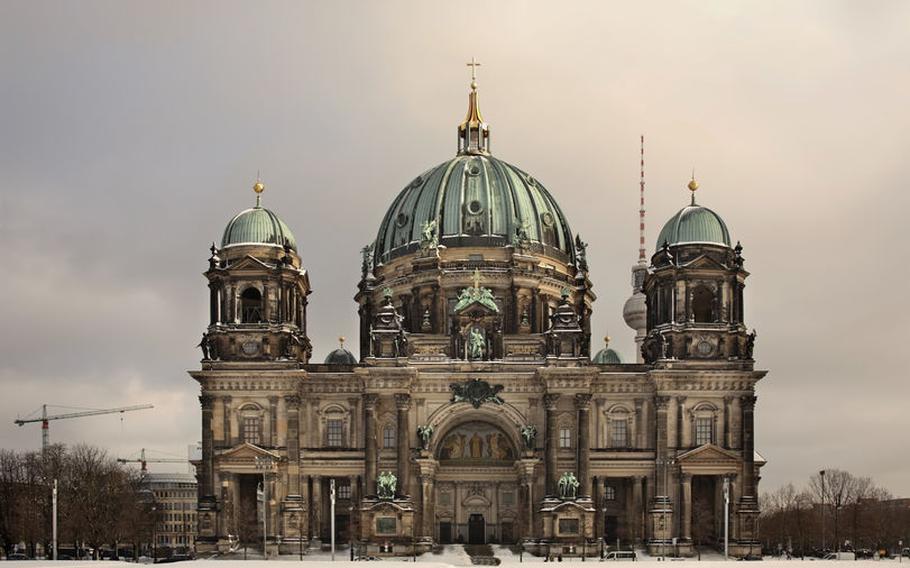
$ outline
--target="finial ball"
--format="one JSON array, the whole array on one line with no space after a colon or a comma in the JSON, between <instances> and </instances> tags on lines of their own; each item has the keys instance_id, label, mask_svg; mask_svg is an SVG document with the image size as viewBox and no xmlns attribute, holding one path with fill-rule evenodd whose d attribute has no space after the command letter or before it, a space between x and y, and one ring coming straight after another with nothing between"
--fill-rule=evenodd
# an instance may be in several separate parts
<instances>
[{"instance_id":1,"label":"finial ball","mask_svg":"<svg viewBox=\"0 0 910 568\"><path fill-rule=\"evenodd\" d=\"M612 338L608 335L604 337L604 341L606 345L609 345L611 339Z\"/></svg>"},{"instance_id":2,"label":"finial ball","mask_svg":"<svg viewBox=\"0 0 910 568\"><path fill-rule=\"evenodd\" d=\"M697 181L693 178L688 184L687 186L689 190L694 192L695 191L699 188L699 185Z\"/></svg>"},{"instance_id":3,"label":"finial ball","mask_svg":"<svg viewBox=\"0 0 910 568\"><path fill-rule=\"evenodd\" d=\"M265 187L263 183L260 181L258 181L254 184L253 189L255 193L260 194L264 191Z\"/></svg>"}]
</instances>

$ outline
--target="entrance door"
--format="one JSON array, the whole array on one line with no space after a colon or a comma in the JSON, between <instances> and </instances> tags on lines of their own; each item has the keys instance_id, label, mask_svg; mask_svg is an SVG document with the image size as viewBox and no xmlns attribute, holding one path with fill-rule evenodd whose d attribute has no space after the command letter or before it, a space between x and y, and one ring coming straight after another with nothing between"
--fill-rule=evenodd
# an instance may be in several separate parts
<instances>
[{"instance_id":1,"label":"entrance door","mask_svg":"<svg viewBox=\"0 0 910 568\"><path fill-rule=\"evenodd\" d=\"M440 522L439 527L439 539L441 544L452 544L452 522Z\"/></svg>"},{"instance_id":2,"label":"entrance door","mask_svg":"<svg viewBox=\"0 0 910 568\"><path fill-rule=\"evenodd\" d=\"M614 544L619 537L618 530L619 525L617 516L611 515L605 516L604 529L604 541L609 544Z\"/></svg>"},{"instance_id":3,"label":"entrance door","mask_svg":"<svg viewBox=\"0 0 910 568\"><path fill-rule=\"evenodd\" d=\"M469 518L468 528L469 544L485 544L485 522L482 514L471 514Z\"/></svg>"},{"instance_id":4,"label":"entrance door","mask_svg":"<svg viewBox=\"0 0 910 568\"><path fill-rule=\"evenodd\" d=\"M722 516L717 514L717 477L711 476L692 476L692 504L691 517L692 537L696 545L715 545L718 541L717 525Z\"/></svg>"}]
</instances>

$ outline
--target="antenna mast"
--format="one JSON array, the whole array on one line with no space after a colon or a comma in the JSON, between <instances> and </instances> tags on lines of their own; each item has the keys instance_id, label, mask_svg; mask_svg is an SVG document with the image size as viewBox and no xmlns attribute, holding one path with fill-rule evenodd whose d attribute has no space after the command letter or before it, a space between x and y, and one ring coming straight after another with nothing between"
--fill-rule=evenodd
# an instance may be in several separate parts
<instances>
[{"instance_id":1,"label":"antenna mast","mask_svg":"<svg viewBox=\"0 0 910 568\"><path fill-rule=\"evenodd\" d=\"M645 204L644 195L645 189L644 166L644 136L641 134L641 143L640 178L640 208L639 212L640 218L640 238L639 259L639 263L643 263L646 262L645 246Z\"/></svg>"}]
</instances>

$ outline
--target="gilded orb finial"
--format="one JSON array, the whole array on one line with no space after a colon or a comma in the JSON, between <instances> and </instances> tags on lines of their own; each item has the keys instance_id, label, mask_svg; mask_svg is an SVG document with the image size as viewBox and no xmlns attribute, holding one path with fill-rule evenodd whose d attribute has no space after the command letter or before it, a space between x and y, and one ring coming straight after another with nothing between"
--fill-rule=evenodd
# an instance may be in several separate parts
<instances>
[{"instance_id":1,"label":"gilded orb finial","mask_svg":"<svg viewBox=\"0 0 910 568\"><path fill-rule=\"evenodd\" d=\"M339 336L338 339L340 344L340 348L343 349L344 347L344 343L346 338L343 336Z\"/></svg>"},{"instance_id":2,"label":"gilded orb finial","mask_svg":"<svg viewBox=\"0 0 910 568\"><path fill-rule=\"evenodd\" d=\"M609 346L610 340L611 342L611 338L608 334L604 337L605 347Z\"/></svg>"},{"instance_id":3,"label":"gilded orb finial","mask_svg":"<svg viewBox=\"0 0 910 568\"><path fill-rule=\"evenodd\" d=\"M699 185L695 178L694 168L693 170L691 179L687 185L687 187L692 193L692 205L695 205L695 193L699 186Z\"/></svg>"},{"instance_id":4,"label":"gilded orb finial","mask_svg":"<svg viewBox=\"0 0 910 568\"><path fill-rule=\"evenodd\" d=\"M264 185L261 181L258 181L254 184L253 189L255 193L260 194L264 191L265 186Z\"/></svg>"}]
</instances>

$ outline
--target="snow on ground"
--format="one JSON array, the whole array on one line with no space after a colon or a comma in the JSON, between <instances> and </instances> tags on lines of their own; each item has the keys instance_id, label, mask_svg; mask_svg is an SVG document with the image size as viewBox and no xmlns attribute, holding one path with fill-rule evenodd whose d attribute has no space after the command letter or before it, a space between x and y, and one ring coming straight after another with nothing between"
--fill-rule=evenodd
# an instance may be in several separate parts
<instances>
[{"instance_id":1,"label":"snow on ground","mask_svg":"<svg viewBox=\"0 0 910 568\"><path fill-rule=\"evenodd\" d=\"M4 562L2 566L10 568L33 568L53 565L57 568L126 568L138 566L131 563L108 561L62 561L61 562L40 561L20 561ZM457 546L448 547L440 554L426 554L417 558L422 568L449 568L453 566L466 566L471 564L464 550ZM251 560L198 560L175 563L173 568L257 568L267 568L273 565L275 561ZM877 561L867 560L851 562L844 566L844 562L813 560L812 568L859 568L880 568L883 564L893 568L901 566L897 559ZM327 568L340 564L350 564L349 556L337 553L335 563L331 562L330 553L312 552L303 558L310 568ZM522 560L505 547L494 547L494 552L503 564L514 565L522 561L527 564L542 565L544 559L525 554ZM797 568L801 561L796 559L788 561L766 557L763 563L755 568ZM393 560L383 559L375 568L406 568L414 562L409 559L399 559ZM577 558L556 564L565 568L586 568L598 563L596 558L582 562ZM636 562L636 568L663 568L669 565L655 559L643 559ZM710 556L703 554L702 561L722 561L722 555ZM282 556L281 561L299 561L296 556ZM374 563L358 563L357 566L370 566ZM686 562L694 562L698 559L692 558Z\"/></svg>"}]
</instances>

